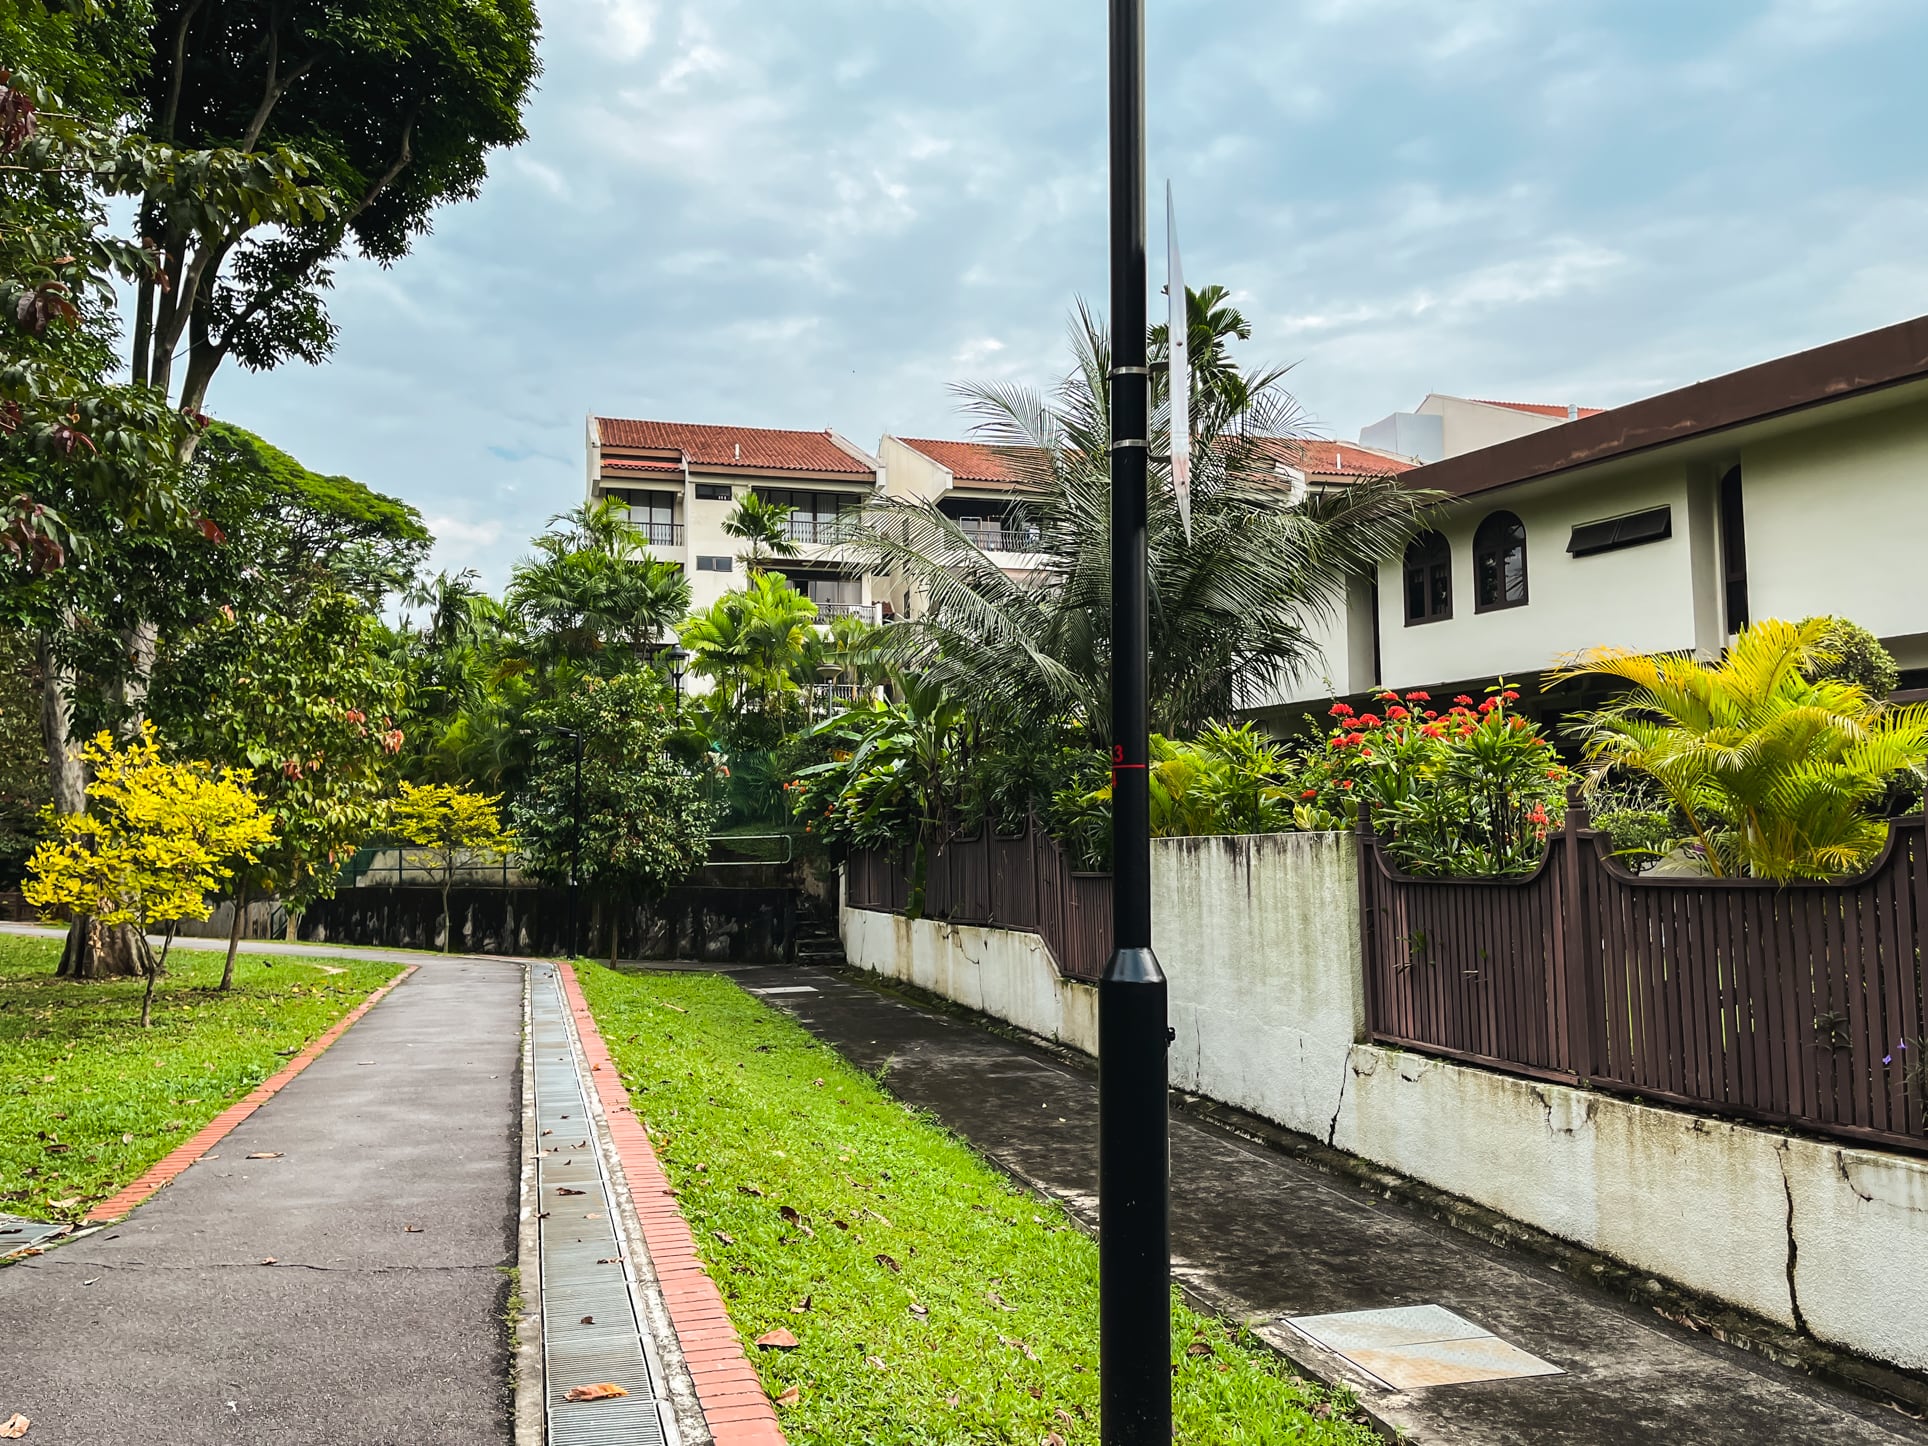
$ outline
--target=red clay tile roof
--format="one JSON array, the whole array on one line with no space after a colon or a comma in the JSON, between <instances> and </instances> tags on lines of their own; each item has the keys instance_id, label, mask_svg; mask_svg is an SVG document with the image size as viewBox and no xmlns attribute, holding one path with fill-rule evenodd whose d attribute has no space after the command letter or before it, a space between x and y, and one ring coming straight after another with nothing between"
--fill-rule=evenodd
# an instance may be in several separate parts
<instances>
[{"instance_id":1,"label":"red clay tile roof","mask_svg":"<svg viewBox=\"0 0 1928 1446\"><path fill-rule=\"evenodd\" d=\"M683 469L680 462L663 459L605 458L602 463L603 470L608 471L662 474L681 476Z\"/></svg>"},{"instance_id":2,"label":"red clay tile roof","mask_svg":"<svg viewBox=\"0 0 1928 1446\"><path fill-rule=\"evenodd\" d=\"M1419 464L1412 460L1355 443L1295 438L1259 438L1260 450L1275 461L1296 468L1311 477L1371 477L1392 475L1411 470Z\"/></svg>"},{"instance_id":3,"label":"red clay tile roof","mask_svg":"<svg viewBox=\"0 0 1928 1446\"><path fill-rule=\"evenodd\" d=\"M875 469L839 444L830 433L635 420L597 417L596 426L604 447L666 451L687 455L691 466L725 466L791 471L872 475Z\"/></svg>"},{"instance_id":4,"label":"red clay tile roof","mask_svg":"<svg viewBox=\"0 0 1928 1446\"><path fill-rule=\"evenodd\" d=\"M898 438L902 443L951 471L955 480L960 482L1017 485L1026 480L1015 459L1022 455L1023 449L994 446L977 442Z\"/></svg>"},{"instance_id":5,"label":"red clay tile roof","mask_svg":"<svg viewBox=\"0 0 1928 1446\"><path fill-rule=\"evenodd\" d=\"M1538 416L1563 420L1569 420L1569 409L1567 405L1523 403L1481 399L1466 399L1485 405L1512 410ZM1576 417L1588 417L1599 414L1604 408L1578 407Z\"/></svg>"}]
</instances>

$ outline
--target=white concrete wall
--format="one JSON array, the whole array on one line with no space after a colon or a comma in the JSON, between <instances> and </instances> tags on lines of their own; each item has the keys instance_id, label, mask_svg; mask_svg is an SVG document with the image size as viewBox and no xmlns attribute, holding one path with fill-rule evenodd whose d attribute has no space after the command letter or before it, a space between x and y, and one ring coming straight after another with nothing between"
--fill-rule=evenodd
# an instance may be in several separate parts
<instances>
[{"instance_id":1,"label":"white concrete wall","mask_svg":"<svg viewBox=\"0 0 1928 1446\"><path fill-rule=\"evenodd\" d=\"M1676 1283L1789 1325L1801 1322L1817 1339L1909 1369L1928 1370L1928 1316L1910 1307L1909 1283L1928 1279L1928 1159L1821 1142L1585 1090L1541 1083L1364 1042L1354 846L1343 834L1155 840L1153 856L1154 943L1170 981L1172 1084L1234 1105ZM1096 1049L1095 989L1060 979L1036 935L920 921L844 908L844 942L850 961L1092 1054Z\"/></svg>"},{"instance_id":2,"label":"white concrete wall","mask_svg":"<svg viewBox=\"0 0 1928 1446\"><path fill-rule=\"evenodd\" d=\"M1581 648L1607 644L1644 651L1691 649L1696 643L1695 524L1712 525L1711 512L1690 508L1687 465L1656 463L1603 488L1581 478L1523 484L1455 507L1439 528L1452 545L1453 617L1408 627L1404 615L1403 559L1388 560L1380 569L1380 634L1384 684L1401 689L1447 681L1535 671ZM1518 515L1527 532L1528 604L1478 614L1474 587L1473 538L1484 517L1502 509ZM1667 540L1576 559L1566 552L1573 526L1665 504L1671 506L1673 535Z\"/></svg>"},{"instance_id":3,"label":"white concrete wall","mask_svg":"<svg viewBox=\"0 0 1928 1446\"><path fill-rule=\"evenodd\" d=\"M1923 545L1928 536L1928 410L1917 401L1891 410L1808 428L1741 449L1750 611L1755 618L1797 619L1818 614L1844 615L1882 637L1928 632L1928 567L1923 567Z\"/></svg>"},{"instance_id":4,"label":"white concrete wall","mask_svg":"<svg viewBox=\"0 0 1928 1446\"><path fill-rule=\"evenodd\" d=\"M1442 456L1451 457L1540 431L1563 422L1565 417L1556 419L1467 399L1431 393L1416 410L1420 416L1439 416L1442 420Z\"/></svg>"}]
</instances>

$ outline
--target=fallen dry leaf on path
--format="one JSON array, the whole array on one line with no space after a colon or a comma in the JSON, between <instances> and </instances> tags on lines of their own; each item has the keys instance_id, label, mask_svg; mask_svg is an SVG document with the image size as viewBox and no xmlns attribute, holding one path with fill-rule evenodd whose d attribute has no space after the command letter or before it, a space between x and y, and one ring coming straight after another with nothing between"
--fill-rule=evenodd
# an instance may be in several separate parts
<instances>
[{"instance_id":1,"label":"fallen dry leaf on path","mask_svg":"<svg viewBox=\"0 0 1928 1446\"><path fill-rule=\"evenodd\" d=\"M593 1315L586 1315L580 1318L580 1324L587 1325L591 1325L595 1324L595 1319Z\"/></svg>"},{"instance_id":2,"label":"fallen dry leaf on path","mask_svg":"<svg viewBox=\"0 0 1928 1446\"><path fill-rule=\"evenodd\" d=\"M255 1152L247 1155L245 1158L251 1160L263 1160L279 1158L283 1157L283 1152Z\"/></svg>"},{"instance_id":3,"label":"fallen dry leaf on path","mask_svg":"<svg viewBox=\"0 0 1928 1446\"><path fill-rule=\"evenodd\" d=\"M30 1418L18 1413L14 1413L4 1422L0 1422L0 1438L13 1439L23 1438L31 1424Z\"/></svg>"},{"instance_id":4,"label":"fallen dry leaf on path","mask_svg":"<svg viewBox=\"0 0 1928 1446\"><path fill-rule=\"evenodd\" d=\"M677 1013L686 1014L689 1012L686 1008L669 1003L663 1001L661 1007L672 1010Z\"/></svg>"},{"instance_id":5,"label":"fallen dry leaf on path","mask_svg":"<svg viewBox=\"0 0 1928 1446\"><path fill-rule=\"evenodd\" d=\"M809 1312L812 1308L812 1295L806 1294L800 1302L790 1308L793 1313L802 1313Z\"/></svg>"},{"instance_id":6,"label":"fallen dry leaf on path","mask_svg":"<svg viewBox=\"0 0 1928 1446\"><path fill-rule=\"evenodd\" d=\"M557 1194L565 1196L580 1196L588 1193L583 1190L570 1187L558 1187Z\"/></svg>"},{"instance_id":7,"label":"fallen dry leaf on path","mask_svg":"<svg viewBox=\"0 0 1928 1446\"><path fill-rule=\"evenodd\" d=\"M1193 1341L1186 1349L1187 1355L1195 1357L1206 1356L1213 1354L1212 1345L1204 1341Z\"/></svg>"},{"instance_id":8,"label":"fallen dry leaf on path","mask_svg":"<svg viewBox=\"0 0 1928 1446\"><path fill-rule=\"evenodd\" d=\"M798 1339L787 1329L779 1327L763 1334L755 1339L754 1344L760 1348L786 1350L795 1349L799 1344Z\"/></svg>"},{"instance_id":9,"label":"fallen dry leaf on path","mask_svg":"<svg viewBox=\"0 0 1928 1446\"><path fill-rule=\"evenodd\" d=\"M405 1233L423 1233L423 1227L415 1225L405 1225L404 1228Z\"/></svg>"},{"instance_id":10,"label":"fallen dry leaf on path","mask_svg":"<svg viewBox=\"0 0 1928 1446\"><path fill-rule=\"evenodd\" d=\"M585 1385L570 1388L565 1394L565 1399L572 1402L593 1401L625 1397L630 1394L626 1389L617 1384L605 1382Z\"/></svg>"},{"instance_id":11,"label":"fallen dry leaf on path","mask_svg":"<svg viewBox=\"0 0 1928 1446\"><path fill-rule=\"evenodd\" d=\"M271 1266L277 1263L277 1257L266 1257L259 1261L259 1264L265 1266Z\"/></svg>"},{"instance_id":12,"label":"fallen dry leaf on path","mask_svg":"<svg viewBox=\"0 0 1928 1446\"><path fill-rule=\"evenodd\" d=\"M874 1369L881 1371L887 1369L886 1363L881 1357L874 1355L870 1355L866 1357L866 1363Z\"/></svg>"},{"instance_id":13,"label":"fallen dry leaf on path","mask_svg":"<svg viewBox=\"0 0 1928 1446\"><path fill-rule=\"evenodd\" d=\"M775 1398L775 1404L782 1406L793 1406L799 1404L801 1399L800 1389L793 1384Z\"/></svg>"},{"instance_id":14,"label":"fallen dry leaf on path","mask_svg":"<svg viewBox=\"0 0 1928 1446\"><path fill-rule=\"evenodd\" d=\"M716 1230L712 1232L717 1240L726 1245L735 1245L735 1237L724 1231L720 1230Z\"/></svg>"},{"instance_id":15,"label":"fallen dry leaf on path","mask_svg":"<svg viewBox=\"0 0 1928 1446\"><path fill-rule=\"evenodd\" d=\"M894 1273L900 1273L902 1268L899 1262L887 1254L880 1253L874 1256L875 1262Z\"/></svg>"}]
</instances>

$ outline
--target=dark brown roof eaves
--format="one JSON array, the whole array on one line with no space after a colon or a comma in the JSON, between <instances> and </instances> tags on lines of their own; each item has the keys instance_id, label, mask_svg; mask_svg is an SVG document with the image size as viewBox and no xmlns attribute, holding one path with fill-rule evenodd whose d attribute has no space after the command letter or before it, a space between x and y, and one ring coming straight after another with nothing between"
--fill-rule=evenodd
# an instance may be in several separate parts
<instances>
[{"instance_id":1,"label":"dark brown roof eaves","mask_svg":"<svg viewBox=\"0 0 1928 1446\"><path fill-rule=\"evenodd\" d=\"M1928 316L1918 318L1779 358L1405 472L1401 483L1464 497L1704 435L1928 376Z\"/></svg>"}]
</instances>

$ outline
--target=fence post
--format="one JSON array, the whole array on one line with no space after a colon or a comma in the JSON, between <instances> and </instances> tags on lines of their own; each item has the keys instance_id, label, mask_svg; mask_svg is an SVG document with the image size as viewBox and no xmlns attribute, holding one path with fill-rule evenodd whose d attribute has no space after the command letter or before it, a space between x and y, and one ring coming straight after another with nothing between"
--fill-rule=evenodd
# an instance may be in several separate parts
<instances>
[{"instance_id":1,"label":"fence post","mask_svg":"<svg viewBox=\"0 0 1928 1446\"><path fill-rule=\"evenodd\" d=\"M1564 1068L1584 1080L1596 1071L1593 1049L1598 967L1598 950L1589 950L1588 939L1599 932L1589 927L1593 921L1588 905L1591 868L1581 866L1582 832L1590 827L1590 817L1577 782L1568 781L1561 834L1562 850L1561 928L1557 945L1555 987L1566 1035L1559 1043L1565 1055Z\"/></svg>"},{"instance_id":2,"label":"fence post","mask_svg":"<svg viewBox=\"0 0 1928 1446\"><path fill-rule=\"evenodd\" d=\"M1374 869L1376 841L1370 805L1365 799L1358 801L1355 838L1358 879L1362 989L1365 1006L1365 1031L1369 1039L1376 1031L1383 1017L1384 1003L1379 997L1376 923L1374 901Z\"/></svg>"}]
</instances>

